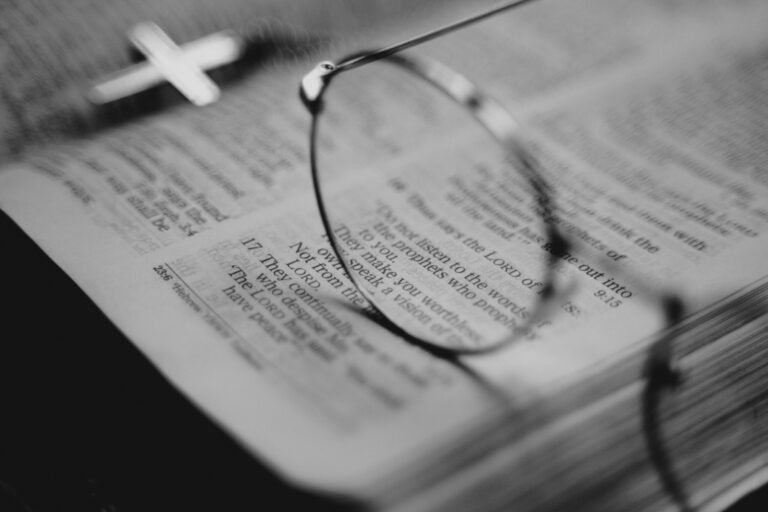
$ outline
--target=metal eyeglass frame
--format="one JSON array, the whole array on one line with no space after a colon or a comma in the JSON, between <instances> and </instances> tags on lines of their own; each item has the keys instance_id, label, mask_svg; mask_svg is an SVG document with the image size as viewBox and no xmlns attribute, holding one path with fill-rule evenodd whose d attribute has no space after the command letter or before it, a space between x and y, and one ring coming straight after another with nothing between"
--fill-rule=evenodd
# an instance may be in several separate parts
<instances>
[{"instance_id":1,"label":"metal eyeglass frame","mask_svg":"<svg viewBox=\"0 0 768 512\"><path fill-rule=\"evenodd\" d=\"M318 209L327 238L338 260L357 289L366 299L378 316L375 320L380 321L390 332L436 356L453 364L488 389L488 384L461 361L460 356L491 352L508 345L518 337L512 336L482 349L460 349L444 347L409 333L377 306L376 302L358 282L349 268L329 219L321 190L317 163L319 119L322 112L324 95L333 78L339 74L372 62L383 60L427 82L464 108L506 149L512 164L520 170L534 191L550 247L544 281L545 285L538 303L546 302L556 297L555 282L556 267L573 245L559 232L555 215L555 207L551 190L539 171L536 161L522 142L518 126L511 115L500 105L480 92L474 84L458 73L435 61L404 55L399 52L508 10L528 3L533 0L512 0L477 15L381 49L349 55L335 63L330 61L321 62L301 79L299 95L311 116L309 140L311 174ZM664 391L678 386L682 376L673 363L672 350L673 342L680 334L678 326L687 315L682 298L674 293L649 291L646 287L647 295L660 304L666 326L647 349L643 370L645 384L641 399L641 417L643 434L649 457L663 487L681 511L688 512L694 510L685 489L675 472L661 432L659 402Z\"/></svg>"},{"instance_id":2,"label":"metal eyeglass frame","mask_svg":"<svg viewBox=\"0 0 768 512\"><path fill-rule=\"evenodd\" d=\"M437 90L467 109L472 115L507 151L515 166L521 171L534 191L551 249L548 254L544 280L545 284L539 297L537 310L544 310L543 304L556 298L555 278L557 266L563 262L561 256L569 251L572 244L561 233L557 226L553 196L547 183L537 169L536 161L521 141L517 123L503 107L483 94L463 76L435 61L387 52L368 52L341 59L339 64L326 61L319 64L301 80L300 98L311 115L310 136L310 164L313 187L321 221L330 245L346 274L377 315L375 319L391 332L408 342L454 365L493 394L498 392L461 361L460 356L487 353L503 348L519 338L514 333L495 344L478 349L445 347L413 335L388 316L358 281L348 265L330 222L321 188L317 160L318 121L323 109L323 96L334 76L369 62L384 60L407 71L435 86ZM663 392L678 385L682 377L672 362L672 345L678 334L676 326L686 317L682 299L674 294L652 293L653 298L659 301L664 317L666 327L647 350L643 371L646 382L641 398L641 418L644 438L651 461L665 490L682 512L694 511L685 490L674 471L661 431L659 404ZM538 319L536 314L518 329L523 332L525 328Z\"/></svg>"}]
</instances>

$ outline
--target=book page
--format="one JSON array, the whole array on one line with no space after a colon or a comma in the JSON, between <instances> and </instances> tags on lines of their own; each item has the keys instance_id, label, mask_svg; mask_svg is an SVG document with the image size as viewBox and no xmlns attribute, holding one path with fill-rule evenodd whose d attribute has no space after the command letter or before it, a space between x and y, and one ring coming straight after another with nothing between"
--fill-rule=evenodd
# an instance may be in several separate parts
<instances>
[{"instance_id":1,"label":"book page","mask_svg":"<svg viewBox=\"0 0 768 512\"><path fill-rule=\"evenodd\" d=\"M341 490L357 490L427 454L460 433L471 430L500 409L498 399L457 368L407 344L360 313L365 302L340 269L324 238L308 175L307 136L309 117L296 97L297 83L313 62L289 62L232 86L217 105L201 110L184 107L29 156L26 162L0 171L0 203L176 385L250 449L301 482ZM706 95L731 88L732 68L707 53L726 35L735 42L726 48L743 56L759 42L759 15L739 33L749 9L713 12L685 27L692 40L679 41L681 55L699 48L680 73L675 58L651 50L662 35L675 33L685 10L660 22L667 9L627 3L601 25L591 9L554 13L542 3L519 21L511 15L471 29L424 49L477 76L494 94L518 109L549 180L573 192L558 199L574 225L565 229L586 247L564 272L582 285L570 301L582 315L555 315L524 343L469 363L507 393L507 408L524 415L553 384L573 379L628 350L661 325L657 310L623 295L631 285L606 286L607 272L598 268L610 250L626 256L635 275L658 277L715 291L712 300L765 273L764 262L754 258L765 222L765 197L757 174L733 175L706 140L722 132L677 133L664 117L659 97L669 102L702 101L681 95L687 75ZM675 155L678 174L630 173L648 158L651 132L674 131L668 155ZM550 30L574 19L614 29L598 44L575 50L567 33ZM720 267L726 258L734 270L722 288L711 280L686 279L686 274ZM729 234L714 233L694 204L716 197L711 214ZM601 160L591 147L611 143L617 162ZM510 33L520 41L505 64L491 48L511 48ZM615 29L628 12L637 17L634 31ZM46 307L57 307L54 290L39 291ZM690 178L694 160L713 167ZM633 84L651 68L659 79ZM406 176L410 188L419 188L425 177ZM479 50L496 58L485 61L468 57ZM406 215L413 229L434 229ZM623 210L606 221L600 209ZM510 84L510 68L525 79ZM647 119L630 115L651 107ZM491 247L494 235L485 234L484 247ZM730 23L714 23L727 13ZM458 250L448 257L463 260Z\"/></svg>"},{"instance_id":2,"label":"book page","mask_svg":"<svg viewBox=\"0 0 768 512\"><path fill-rule=\"evenodd\" d=\"M130 45L127 32L137 23L151 21L159 25L177 44L182 45L215 32L228 30L245 41L249 58L237 66L249 72L257 71L262 61L303 51L322 44L332 36L336 40L366 35L372 44L382 44L402 34L421 30L425 20L435 23L457 16L469 6L458 6L458 1L438 2L433 0L405 1L365 1L364 9L344 0L127 0L75 0L63 3L40 0L10 0L0 6L0 65L4 72L0 80L0 161L15 157L27 147L89 133L143 111L141 102L129 99L117 105L97 108L86 100L88 89L109 75L142 60L137 50ZM162 88L163 93L149 98L170 105L178 104L177 95ZM476 0L465 4L481 5L486 2ZM269 41L279 41L279 46L270 46Z\"/></svg>"},{"instance_id":3,"label":"book page","mask_svg":"<svg viewBox=\"0 0 768 512\"><path fill-rule=\"evenodd\" d=\"M138 122L74 144L66 144L30 155L26 165L0 171L3 207L59 262L128 337L137 343L161 370L228 430L280 470L307 483L340 489L358 488L368 483L374 471L393 470L402 458L481 418L489 402L483 391L453 367L412 348L375 325L360 321L359 313L341 303L356 293L346 282L334 302L323 296L336 288L293 270L287 265L309 247L319 257L331 257L323 240L306 173L306 115L295 93L300 77L312 63L280 66L232 88L231 93L207 110L180 107L171 114ZM458 416L450 405L454 400L467 403ZM40 292L56 308L54 292Z\"/></svg>"},{"instance_id":4,"label":"book page","mask_svg":"<svg viewBox=\"0 0 768 512\"><path fill-rule=\"evenodd\" d=\"M544 93L540 100L520 105L519 110L545 174L554 187L562 214L558 225L576 245L565 261L565 273L579 283L580 289L568 299L562 320L540 332L550 342L483 361L503 375L529 374L527 379L551 383L566 375L579 379L578 367L588 368L616 352L620 341L614 333L632 331L636 341L652 335L661 319L658 295L673 292L681 296L691 312L764 277L766 211L768 195L760 170L764 156L756 143L762 136L765 39L760 28L768 15L763 8L752 10L754 25L736 10L723 9L702 17L679 20L672 29L657 25L659 40L674 39L675 45L648 46L628 66L625 62L576 86ZM579 318L566 318L575 310ZM605 321L602 331L596 326Z\"/></svg>"}]
</instances>

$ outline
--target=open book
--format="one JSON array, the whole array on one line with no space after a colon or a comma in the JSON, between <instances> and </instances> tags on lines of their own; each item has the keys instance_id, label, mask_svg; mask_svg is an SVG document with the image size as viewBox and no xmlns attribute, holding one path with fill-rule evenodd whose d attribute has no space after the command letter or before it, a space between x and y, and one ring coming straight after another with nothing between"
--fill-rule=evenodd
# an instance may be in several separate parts
<instances>
[{"instance_id":1,"label":"open book","mask_svg":"<svg viewBox=\"0 0 768 512\"><path fill-rule=\"evenodd\" d=\"M565 268L577 286L567 303L521 343L462 362L494 388L492 392L460 368L409 345L346 303L353 285L332 286L314 269L295 263L302 253L320 259L329 253L313 198L307 159L308 116L297 96L298 82L316 61L370 46L369 42L324 43L324 50L291 52L225 88L218 103L202 108L181 104L70 140L25 146L16 139L13 160L0 171L0 207L20 225L175 385L254 455L296 485L351 497L386 510L661 510L687 504L715 511L768 480L766 305L768 301L768 192L766 142L768 10L764 2L641 2L606 0L534 3L416 49L463 72L517 115L558 196L580 222L562 222L570 234L598 251L622 254L622 262L653 287L675 289L684 299L688 313L672 345L684 379L675 388L649 393L642 367L663 321L658 306L607 287L574 264ZM249 284L278 294L249 294L232 269L249 268ZM414 189L430 187L418 174L400 176ZM491 242L494 235L468 223L463 229ZM387 105L386 83L378 93Z\"/></svg>"}]
</instances>

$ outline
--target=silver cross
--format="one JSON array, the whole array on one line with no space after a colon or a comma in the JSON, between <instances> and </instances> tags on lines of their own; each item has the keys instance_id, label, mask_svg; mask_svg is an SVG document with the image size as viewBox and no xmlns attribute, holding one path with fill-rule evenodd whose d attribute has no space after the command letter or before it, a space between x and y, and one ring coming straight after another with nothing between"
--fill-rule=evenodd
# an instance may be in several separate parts
<instances>
[{"instance_id":1,"label":"silver cross","mask_svg":"<svg viewBox=\"0 0 768 512\"><path fill-rule=\"evenodd\" d=\"M130 41L148 60L110 75L89 90L87 96L90 101L96 104L103 104L127 97L167 81L179 90L189 101L198 106L204 106L217 100L220 94L218 86L206 75L204 71L233 62L241 56L244 46L242 40L230 32L218 32L178 47L156 23L145 22L136 25L129 32Z\"/></svg>"}]
</instances>

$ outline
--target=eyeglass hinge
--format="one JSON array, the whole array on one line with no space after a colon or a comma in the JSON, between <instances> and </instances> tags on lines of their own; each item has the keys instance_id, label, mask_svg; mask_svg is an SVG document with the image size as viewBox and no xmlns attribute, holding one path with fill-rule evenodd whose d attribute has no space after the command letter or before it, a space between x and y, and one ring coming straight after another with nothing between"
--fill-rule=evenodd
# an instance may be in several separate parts
<instances>
[{"instance_id":1,"label":"eyeglass hinge","mask_svg":"<svg viewBox=\"0 0 768 512\"><path fill-rule=\"evenodd\" d=\"M313 114L318 112L321 108L321 100L323 92L329 81L330 76L337 70L336 65L329 61L323 61L317 65L308 73L302 78L299 93L301 99L306 108Z\"/></svg>"}]
</instances>

